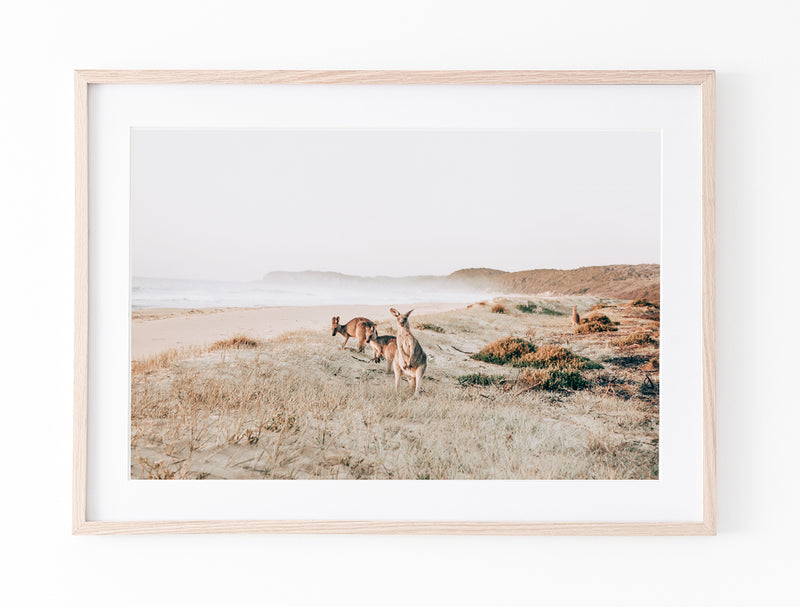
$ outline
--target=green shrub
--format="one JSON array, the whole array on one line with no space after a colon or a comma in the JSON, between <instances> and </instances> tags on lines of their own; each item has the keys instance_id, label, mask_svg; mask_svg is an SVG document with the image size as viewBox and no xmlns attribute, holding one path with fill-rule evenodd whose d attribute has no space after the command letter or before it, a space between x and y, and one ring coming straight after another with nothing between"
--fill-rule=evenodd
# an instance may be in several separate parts
<instances>
[{"instance_id":1,"label":"green shrub","mask_svg":"<svg viewBox=\"0 0 800 607\"><path fill-rule=\"evenodd\" d=\"M527 303L518 305L517 307L521 312L526 313L535 313L553 316L562 316L565 314L554 309L543 306L538 305L534 302L528 301Z\"/></svg>"},{"instance_id":2,"label":"green shrub","mask_svg":"<svg viewBox=\"0 0 800 607\"><path fill-rule=\"evenodd\" d=\"M470 385L483 386L495 385L503 383L505 381L505 377L501 375L487 375L480 373L464 375L458 377L459 383L464 386Z\"/></svg>"},{"instance_id":3,"label":"green shrub","mask_svg":"<svg viewBox=\"0 0 800 607\"><path fill-rule=\"evenodd\" d=\"M555 368L563 370L590 369L602 368L602 366L594 362L589 359L575 354L569 350L563 347L554 345L545 345L540 347L534 352L524 355L512 363L514 366L521 367L550 368Z\"/></svg>"},{"instance_id":4,"label":"green shrub","mask_svg":"<svg viewBox=\"0 0 800 607\"><path fill-rule=\"evenodd\" d=\"M521 338L513 337L507 337L486 345L481 351L471 356L471 358L484 362L501 365L512 363L524 355L535 351L535 346L530 342Z\"/></svg>"},{"instance_id":5,"label":"green shrub","mask_svg":"<svg viewBox=\"0 0 800 607\"><path fill-rule=\"evenodd\" d=\"M617 328L613 325L618 324L611 321L607 316L597 313L592 313L587 318L581 319L580 323L575 330L576 333L591 333L611 331L617 331Z\"/></svg>"},{"instance_id":6,"label":"green shrub","mask_svg":"<svg viewBox=\"0 0 800 607\"><path fill-rule=\"evenodd\" d=\"M568 371L564 371L556 369L525 369L517 381L531 389L550 391L565 390L580 390L588 387L589 383L578 370Z\"/></svg>"},{"instance_id":7,"label":"green shrub","mask_svg":"<svg viewBox=\"0 0 800 607\"><path fill-rule=\"evenodd\" d=\"M545 307L541 307L539 311L540 314L548 315L553 316L563 316L566 314L557 310Z\"/></svg>"}]
</instances>

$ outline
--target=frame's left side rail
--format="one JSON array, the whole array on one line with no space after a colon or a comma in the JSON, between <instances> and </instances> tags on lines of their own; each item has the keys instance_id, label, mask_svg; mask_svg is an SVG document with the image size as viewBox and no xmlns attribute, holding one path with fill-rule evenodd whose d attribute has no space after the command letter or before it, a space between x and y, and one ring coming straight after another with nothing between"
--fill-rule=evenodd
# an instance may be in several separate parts
<instances>
[{"instance_id":1,"label":"frame's left side rail","mask_svg":"<svg viewBox=\"0 0 800 607\"><path fill-rule=\"evenodd\" d=\"M86 488L88 426L87 428L88 390L88 181L88 80L79 72L75 72L74 80L75 96L75 236L74 329L74 374L73 433L73 503L72 524L73 534L86 524Z\"/></svg>"}]
</instances>

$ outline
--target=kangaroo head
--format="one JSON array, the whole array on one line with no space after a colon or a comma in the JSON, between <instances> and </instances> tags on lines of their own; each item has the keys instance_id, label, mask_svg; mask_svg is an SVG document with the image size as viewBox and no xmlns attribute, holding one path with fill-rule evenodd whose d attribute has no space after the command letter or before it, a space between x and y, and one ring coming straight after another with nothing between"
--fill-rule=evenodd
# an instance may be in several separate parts
<instances>
[{"instance_id":1,"label":"kangaroo head","mask_svg":"<svg viewBox=\"0 0 800 607\"><path fill-rule=\"evenodd\" d=\"M373 326L366 326L365 329L366 338L366 342L369 343L378 337L378 331L376 326L372 325Z\"/></svg>"},{"instance_id":2,"label":"kangaroo head","mask_svg":"<svg viewBox=\"0 0 800 607\"><path fill-rule=\"evenodd\" d=\"M336 335L338 330L340 317L336 316L332 318L332 336Z\"/></svg>"},{"instance_id":3,"label":"kangaroo head","mask_svg":"<svg viewBox=\"0 0 800 607\"><path fill-rule=\"evenodd\" d=\"M408 311L404 314L402 314L394 308L390 308L390 312L396 317L399 327L409 328L408 318L413 311L413 309Z\"/></svg>"}]
</instances>

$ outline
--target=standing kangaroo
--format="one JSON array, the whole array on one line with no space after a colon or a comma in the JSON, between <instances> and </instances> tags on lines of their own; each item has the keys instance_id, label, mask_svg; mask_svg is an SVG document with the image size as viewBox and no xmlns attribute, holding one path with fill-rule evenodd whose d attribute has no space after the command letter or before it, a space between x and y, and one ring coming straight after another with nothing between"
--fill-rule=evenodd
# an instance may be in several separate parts
<instances>
[{"instance_id":1,"label":"standing kangaroo","mask_svg":"<svg viewBox=\"0 0 800 607\"><path fill-rule=\"evenodd\" d=\"M408 318L412 311L402 314L392 307L389 311L396 317L398 325L398 331L396 339L397 345L397 352L393 362L393 366L395 377L395 387L398 392L400 380L403 375L408 377L414 391L414 396L419 394L422 379L427 366L427 357L419 343L410 331Z\"/></svg>"},{"instance_id":2,"label":"standing kangaroo","mask_svg":"<svg viewBox=\"0 0 800 607\"><path fill-rule=\"evenodd\" d=\"M577 306L573 306L572 311L572 324L577 326L580 322L580 317L577 311Z\"/></svg>"},{"instance_id":3,"label":"standing kangaroo","mask_svg":"<svg viewBox=\"0 0 800 607\"><path fill-rule=\"evenodd\" d=\"M332 318L332 336L336 336L337 333L342 334L345 338L342 348L343 350L351 337L358 339L358 351L362 353L365 343L375 330L376 324L365 317L358 317L354 318L345 325L339 325L340 317L336 316Z\"/></svg>"},{"instance_id":4,"label":"standing kangaroo","mask_svg":"<svg viewBox=\"0 0 800 607\"><path fill-rule=\"evenodd\" d=\"M387 335L379 336L376 331L366 340L373 349L374 357L374 362L379 362L382 355L386 359L387 363L386 373L391 373L397 350L397 341L395 336Z\"/></svg>"}]
</instances>

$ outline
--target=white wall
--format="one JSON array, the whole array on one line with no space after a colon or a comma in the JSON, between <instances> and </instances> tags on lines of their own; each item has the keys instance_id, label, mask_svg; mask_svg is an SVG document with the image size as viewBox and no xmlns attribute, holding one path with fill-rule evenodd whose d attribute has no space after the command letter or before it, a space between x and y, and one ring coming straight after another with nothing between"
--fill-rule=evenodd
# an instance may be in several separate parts
<instances>
[{"instance_id":1,"label":"white wall","mask_svg":"<svg viewBox=\"0 0 800 607\"><path fill-rule=\"evenodd\" d=\"M0 596L18 594L12 604L239 604L269 600L271 604L409 604L414 599L469 604L540 603L544 604L675 605L785 604L797 599L798 539L797 429L800 419L796 390L798 321L797 222L798 123L800 56L795 29L800 15L797 3L665 2L395 2L160 2L4 2L0 20L0 60L4 77L0 105L0 245L2 249L3 391L3 552L7 559ZM76 68L293 68L430 69L714 68L718 70L718 327L719 536L712 538L636 538L196 537L70 537L72 270L72 70Z\"/></svg>"}]
</instances>

